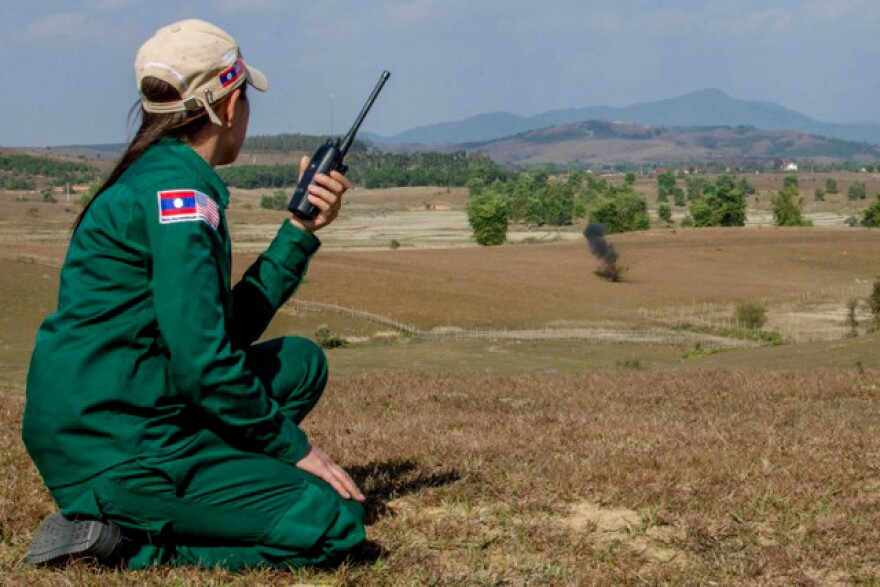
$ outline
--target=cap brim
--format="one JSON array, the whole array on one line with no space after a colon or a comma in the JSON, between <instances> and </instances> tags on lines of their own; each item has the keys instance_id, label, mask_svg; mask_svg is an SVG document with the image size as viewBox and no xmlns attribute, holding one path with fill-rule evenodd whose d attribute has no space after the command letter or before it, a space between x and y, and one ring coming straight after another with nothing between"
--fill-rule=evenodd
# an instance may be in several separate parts
<instances>
[{"instance_id":1,"label":"cap brim","mask_svg":"<svg viewBox=\"0 0 880 587\"><path fill-rule=\"evenodd\" d=\"M256 89L260 91L266 91L269 87L269 83L266 77L262 72L250 65L246 64L246 77L249 84Z\"/></svg>"}]
</instances>

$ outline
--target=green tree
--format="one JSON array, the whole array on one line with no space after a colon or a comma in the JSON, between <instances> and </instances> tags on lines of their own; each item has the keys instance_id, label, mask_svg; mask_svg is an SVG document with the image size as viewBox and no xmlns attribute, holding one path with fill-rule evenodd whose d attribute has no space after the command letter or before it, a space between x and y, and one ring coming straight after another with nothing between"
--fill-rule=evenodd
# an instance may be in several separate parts
<instances>
[{"instance_id":1,"label":"green tree","mask_svg":"<svg viewBox=\"0 0 880 587\"><path fill-rule=\"evenodd\" d=\"M475 241L479 244L485 246L493 246L503 244L506 240L509 218L509 199L502 193L490 190L486 190L479 195L470 197L467 204L467 212L469 224L472 228Z\"/></svg>"},{"instance_id":2,"label":"green tree","mask_svg":"<svg viewBox=\"0 0 880 587\"><path fill-rule=\"evenodd\" d=\"M817 201L825 201L825 191L823 188L819 187L815 189L814 194L814 200Z\"/></svg>"},{"instance_id":3,"label":"green tree","mask_svg":"<svg viewBox=\"0 0 880 587\"><path fill-rule=\"evenodd\" d=\"M712 188L704 191L703 195L691 203L690 211L695 227L726 226L744 226L746 218L746 200L742 190L731 175L721 175L716 181Z\"/></svg>"},{"instance_id":4,"label":"green tree","mask_svg":"<svg viewBox=\"0 0 880 587\"><path fill-rule=\"evenodd\" d=\"M797 188L790 183L771 198L771 205L774 216L774 221L777 226L812 226L811 222L803 217L802 206L803 208L803 198L798 198Z\"/></svg>"},{"instance_id":5,"label":"green tree","mask_svg":"<svg viewBox=\"0 0 880 587\"><path fill-rule=\"evenodd\" d=\"M879 195L877 200L876 200L864 210L861 222L862 226L874 228L880 227L880 197Z\"/></svg>"},{"instance_id":6,"label":"green tree","mask_svg":"<svg viewBox=\"0 0 880 587\"><path fill-rule=\"evenodd\" d=\"M547 224L557 226L569 225L573 222L574 206L573 192L570 185L559 181L550 181L534 191L532 196L529 200L526 211L526 220L534 224L543 225Z\"/></svg>"},{"instance_id":7,"label":"green tree","mask_svg":"<svg viewBox=\"0 0 880 587\"><path fill-rule=\"evenodd\" d=\"M847 192L847 198L850 200L864 200L866 197L866 190L865 183L857 181L850 185Z\"/></svg>"},{"instance_id":8,"label":"green tree","mask_svg":"<svg viewBox=\"0 0 880 587\"><path fill-rule=\"evenodd\" d=\"M744 177L740 177L737 181L738 188L742 191L745 196L753 195L757 193L756 187L752 184ZM795 178L795 184L797 183L797 179Z\"/></svg>"},{"instance_id":9,"label":"green tree","mask_svg":"<svg viewBox=\"0 0 880 587\"><path fill-rule=\"evenodd\" d=\"M676 179L675 175L668 171L657 176L658 192L657 190L658 202L664 202L668 201L668 197L673 195L673 193L676 187Z\"/></svg>"},{"instance_id":10,"label":"green tree","mask_svg":"<svg viewBox=\"0 0 880 587\"><path fill-rule=\"evenodd\" d=\"M783 178L783 189L787 188L792 189L796 192L798 191L799 185L797 177L793 175L788 175Z\"/></svg>"},{"instance_id":11,"label":"green tree","mask_svg":"<svg viewBox=\"0 0 880 587\"><path fill-rule=\"evenodd\" d=\"M607 234L641 230L646 230L650 227L646 201L632 191L606 197L598 201L589 214L590 222L603 224Z\"/></svg>"},{"instance_id":12,"label":"green tree","mask_svg":"<svg viewBox=\"0 0 880 587\"><path fill-rule=\"evenodd\" d=\"M624 184L631 186L635 185L636 177L635 173L630 172L625 174Z\"/></svg>"},{"instance_id":13,"label":"green tree","mask_svg":"<svg viewBox=\"0 0 880 587\"><path fill-rule=\"evenodd\" d=\"M521 222L525 220L528 204L533 192L533 179L529 174L521 173L513 181L510 190L510 197L509 218L511 222Z\"/></svg>"},{"instance_id":14,"label":"green tree","mask_svg":"<svg viewBox=\"0 0 880 587\"><path fill-rule=\"evenodd\" d=\"M702 196L703 194L704 185L706 182L703 178L697 177L690 177L685 180L688 200L692 201Z\"/></svg>"},{"instance_id":15,"label":"green tree","mask_svg":"<svg viewBox=\"0 0 880 587\"><path fill-rule=\"evenodd\" d=\"M839 193L837 183L834 178L830 177L826 179L825 186L825 192L828 194L835 194Z\"/></svg>"},{"instance_id":16,"label":"green tree","mask_svg":"<svg viewBox=\"0 0 880 587\"><path fill-rule=\"evenodd\" d=\"M674 202L675 206L680 207L686 206L685 193L680 187L675 187L673 194Z\"/></svg>"},{"instance_id":17,"label":"green tree","mask_svg":"<svg viewBox=\"0 0 880 587\"><path fill-rule=\"evenodd\" d=\"M672 222L672 211L671 207L667 204L663 203L658 206L658 215L660 219L668 223Z\"/></svg>"}]
</instances>

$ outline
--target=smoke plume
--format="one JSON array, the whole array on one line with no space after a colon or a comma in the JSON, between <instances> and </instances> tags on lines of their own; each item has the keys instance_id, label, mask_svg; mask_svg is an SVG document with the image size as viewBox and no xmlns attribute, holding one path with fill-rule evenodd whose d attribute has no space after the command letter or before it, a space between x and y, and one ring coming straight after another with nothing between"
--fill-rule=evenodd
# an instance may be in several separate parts
<instances>
[{"instance_id":1,"label":"smoke plume","mask_svg":"<svg viewBox=\"0 0 880 587\"><path fill-rule=\"evenodd\" d=\"M618 255L613 246L606 241L604 227L602 224L588 224L583 233L588 243L590 251L594 256L600 260L602 264L595 274L608 280L614 282L620 281L622 270L617 266Z\"/></svg>"}]
</instances>

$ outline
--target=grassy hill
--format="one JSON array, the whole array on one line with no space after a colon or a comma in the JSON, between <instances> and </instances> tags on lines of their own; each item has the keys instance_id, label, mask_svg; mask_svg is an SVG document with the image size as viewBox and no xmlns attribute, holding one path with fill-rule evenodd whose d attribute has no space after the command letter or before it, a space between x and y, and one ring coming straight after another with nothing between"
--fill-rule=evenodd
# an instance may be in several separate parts
<instances>
[{"instance_id":1,"label":"grassy hill","mask_svg":"<svg viewBox=\"0 0 880 587\"><path fill-rule=\"evenodd\" d=\"M825 138L792 131L770 131L747 127L706 127L694 128L652 127L619 122L588 121L545 128L487 142L467 144L466 149L482 151L501 164L527 165L553 164L593 166L612 163L647 164L677 162L699 162L772 161L779 159L820 159L824 162L873 161L880 159L880 146Z\"/></svg>"}]
</instances>

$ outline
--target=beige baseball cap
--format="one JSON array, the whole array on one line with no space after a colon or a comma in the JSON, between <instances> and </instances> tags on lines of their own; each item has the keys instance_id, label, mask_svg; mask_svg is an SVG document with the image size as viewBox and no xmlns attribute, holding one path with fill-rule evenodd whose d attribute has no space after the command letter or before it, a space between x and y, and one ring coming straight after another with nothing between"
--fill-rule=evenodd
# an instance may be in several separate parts
<instances>
[{"instance_id":1,"label":"beige baseball cap","mask_svg":"<svg viewBox=\"0 0 880 587\"><path fill-rule=\"evenodd\" d=\"M138 91L141 95L143 108L150 113L172 113L196 111L204 108L213 123L219 125L221 121L211 106L229 94L246 81L259 91L268 90L268 81L260 71L244 63L238 43L227 33L210 23L195 19L189 19L170 24L160 29L140 47L135 62L135 71ZM142 84L144 77L155 77L169 84L178 90L182 100L170 102L150 102L142 94Z\"/></svg>"}]
</instances>

